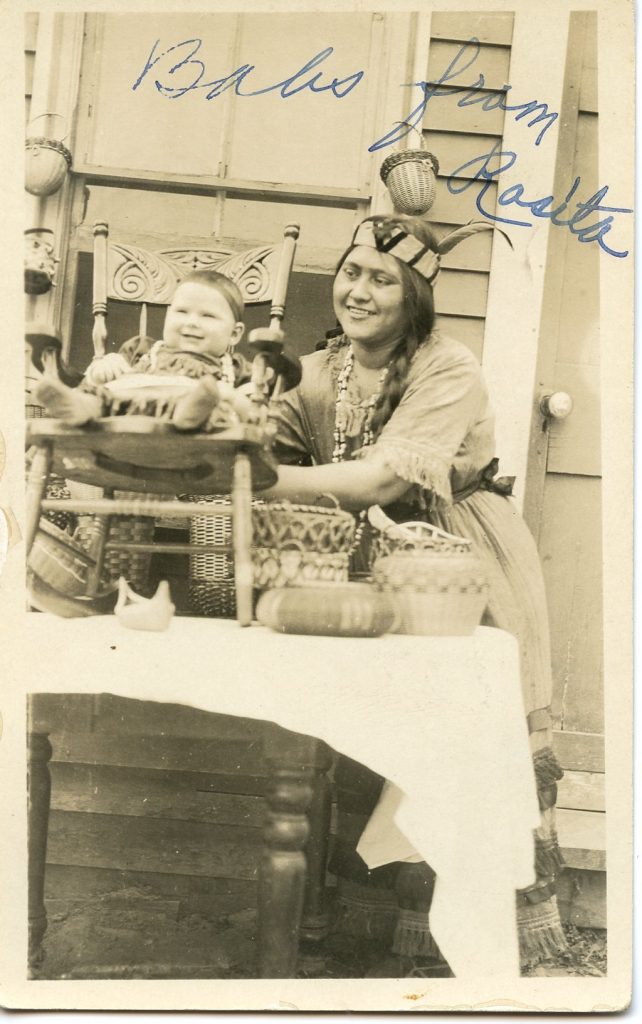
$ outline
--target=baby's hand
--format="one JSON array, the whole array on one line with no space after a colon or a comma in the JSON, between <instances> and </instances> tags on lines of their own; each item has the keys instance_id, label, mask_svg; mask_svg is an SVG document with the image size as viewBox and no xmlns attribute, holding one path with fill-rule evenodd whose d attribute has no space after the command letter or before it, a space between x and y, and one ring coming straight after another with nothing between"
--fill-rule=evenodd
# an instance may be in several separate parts
<instances>
[{"instance_id":1,"label":"baby's hand","mask_svg":"<svg viewBox=\"0 0 642 1024\"><path fill-rule=\"evenodd\" d=\"M89 366L85 374L85 381L93 386L98 386L106 384L118 378L127 373L131 372L131 367L129 363L123 356L118 353L109 353L103 356L95 358Z\"/></svg>"}]
</instances>

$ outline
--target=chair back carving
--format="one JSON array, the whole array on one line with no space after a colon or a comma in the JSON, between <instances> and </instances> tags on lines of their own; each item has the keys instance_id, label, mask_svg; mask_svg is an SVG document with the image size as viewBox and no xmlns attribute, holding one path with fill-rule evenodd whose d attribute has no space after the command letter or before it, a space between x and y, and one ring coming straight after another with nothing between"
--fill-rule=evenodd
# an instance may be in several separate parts
<instances>
[{"instance_id":1,"label":"chair back carving","mask_svg":"<svg viewBox=\"0 0 642 1024\"><path fill-rule=\"evenodd\" d=\"M235 282L239 288L246 304L266 303L273 300L277 274L283 246L260 246L239 252L220 246L213 248L174 248L151 251L138 246L109 240L108 224L99 221L94 225L93 336L95 355L104 354L107 337L107 300L141 303L139 335L147 335L147 304L168 305L178 283L193 270L209 269L218 271Z\"/></svg>"}]
</instances>

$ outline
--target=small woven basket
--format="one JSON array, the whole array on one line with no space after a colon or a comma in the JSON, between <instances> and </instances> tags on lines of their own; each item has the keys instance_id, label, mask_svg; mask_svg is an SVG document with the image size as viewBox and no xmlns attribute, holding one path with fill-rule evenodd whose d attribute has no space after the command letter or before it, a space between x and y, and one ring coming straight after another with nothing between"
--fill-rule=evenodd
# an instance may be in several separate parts
<instances>
[{"instance_id":1,"label":"small woven basket","mask_svg":"<svg viewBox=\"0 0 642 1024\"><path fill-rule=\"evenodd\" d=\"M487 603L488 583L482 564L473 552L471 541L451 535L432 525L418 522L409 524L376 533L372 546L374 581L378 587L394 596L400 616L397 632L416 635L470 635L479 624Z\"/></svg>"},{"instance_id":2,"label":"small woven basket","mask_svg":"<svg viewBox=\"0 0 642 1024\"><path fill-rule=\"evenodd\" d=\"M254 586L259 589L298 585L315 581L336 582L347 581L350 554L354 543L356 528L355 519L351 514L336 507L332 508L291 504L287 502L267 502L256 504L252 511Z\"/></svg>"},{"instance_id":3,"label":"small woven basket","mask_svg":"<svg viewBox=\"0 0 642 1024\"><path fill-rule=\"evenodd\" d=\"M149 575L152 552L133 552L115 548L105 551L105 571L110 580L117 581L122 575L131 586L144 595L149 585ZM115 543L149 543L153 542L155 524L152 516L124 516L115 515L110 519L109 541ZM92 551L97 538L98 520L95 516L78 516L78 524L74 536L88 551ZM137 498L141 496L136 492L115 492L114 498Z\"/></svg>"},{"instance_id":4,"label":"small woven basket","mask_svg":"<svg viewBox=\"0 0 642 1024\"><path fill-rule=\"evenodd\" d=\"M68 533L43 517L40 522L28 559L28 569L34 573L44 582L61 594L71 597L80 597L86 594L89 570L95 565L95 561L83 546ZM105 580L106 587L109 581Z\"/></svg>"},{"instance_id":5,"label":"small woven basket","mask_svg":"<svg viewBox=\"0 0 642 1024\"><path fill-rule=\"evenodd\" d=\"M471 552L472 542L467 539L454 536L430 524L422 522L410 522L402 524L396 529L383 530L373 529L370 549L370 563L371 567L380 558L400 552L422 553L429 552L462 553Z\"/></svg>"},{"instance_id":6,"label":"small woven basket","mask_svg":"<svg viewBox=\"0 0 642 1024\"><path fill-rule=\"evenodd\" d=\"M408 215L420 215L426 213L433 205L436 193L436 177L439 167L436 157L422 148L390 154L380 168L380 175L390 194L395 210Z\"/></svg>"},{"instance_id":7,"label":"small woven basket","mask_svg":"<svg viewBox=\"0 0 642 1024\"><path fill-rule=\"evenodd\" d=\"M353 516L337 508L296 505L285 502L265 502L256 500L252 506L252 522L253 538L252 555L254 586L259 591L267 588L299 585L312 582L347 582L349 558L355 535L355 521ZM190 608L195 614L229 617L235 615L234 562L230 553L190 554L190 581L189 586ZM190 544L231 544L231 519L227 517L208 517L195 515L191 519ZM198 504L217 503L232 511L229 499L218 496L185 496L184 500Z\"/></svg>"},{"instance_id":8,"label":"small woven basket","mask_svg":"<svg viewBox=\"0 0 642 1024\"><path fill-rule=\"evenodd\" d=\"M190 554L188 597L190 611L194 614L220 618L234 618L236 614L236 603L234 577L234 563L231 554L224 552ZM190 521L190 544L197 546L211 544L231 545L232 526L230 517L232 509L230 499L225 496L184 495L182 500L198 504L214 504L226 509L230 515L213 517L193 516Z\"/></svg>"}]
</instances>

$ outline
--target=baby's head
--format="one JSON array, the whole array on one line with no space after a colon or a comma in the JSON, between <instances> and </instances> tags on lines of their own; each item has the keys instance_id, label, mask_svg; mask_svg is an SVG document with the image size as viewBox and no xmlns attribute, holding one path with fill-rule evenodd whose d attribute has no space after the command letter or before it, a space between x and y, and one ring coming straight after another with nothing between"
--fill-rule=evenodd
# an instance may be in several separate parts
<instances>
[{"instance_id":1,"label":"baby's head","mask_svg":"<svg viewBox=\"0 0 642 1024\"><path fill-rule=\"evenodd\" d=\"M171 350L220 357L240 341L244 330L243 318L244 310L243 298L235 283L220 273L210 270L198 270L190 273L179 283L167 311L163 331L163 342Z\"/></svg>"}]
</instances>

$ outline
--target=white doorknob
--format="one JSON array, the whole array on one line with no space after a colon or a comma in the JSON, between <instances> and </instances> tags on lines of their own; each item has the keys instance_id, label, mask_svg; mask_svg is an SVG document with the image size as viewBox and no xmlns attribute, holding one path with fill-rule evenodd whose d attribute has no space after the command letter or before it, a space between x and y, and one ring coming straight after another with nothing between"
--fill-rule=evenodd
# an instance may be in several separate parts
<instances>
[{"instance_id":1,"label":"white doorknob","mask_svg":"<svg viewBox=\"0 0 642 1024\"><path fill-rule=\"evenodd\" d=\"M573 408L573 401L570 395L565 392L559 391L557 392L548 392L544 393L540 396L539 407L543 416L559 420L564 419L570 414Z\"/></svg>"}]
</instances>

